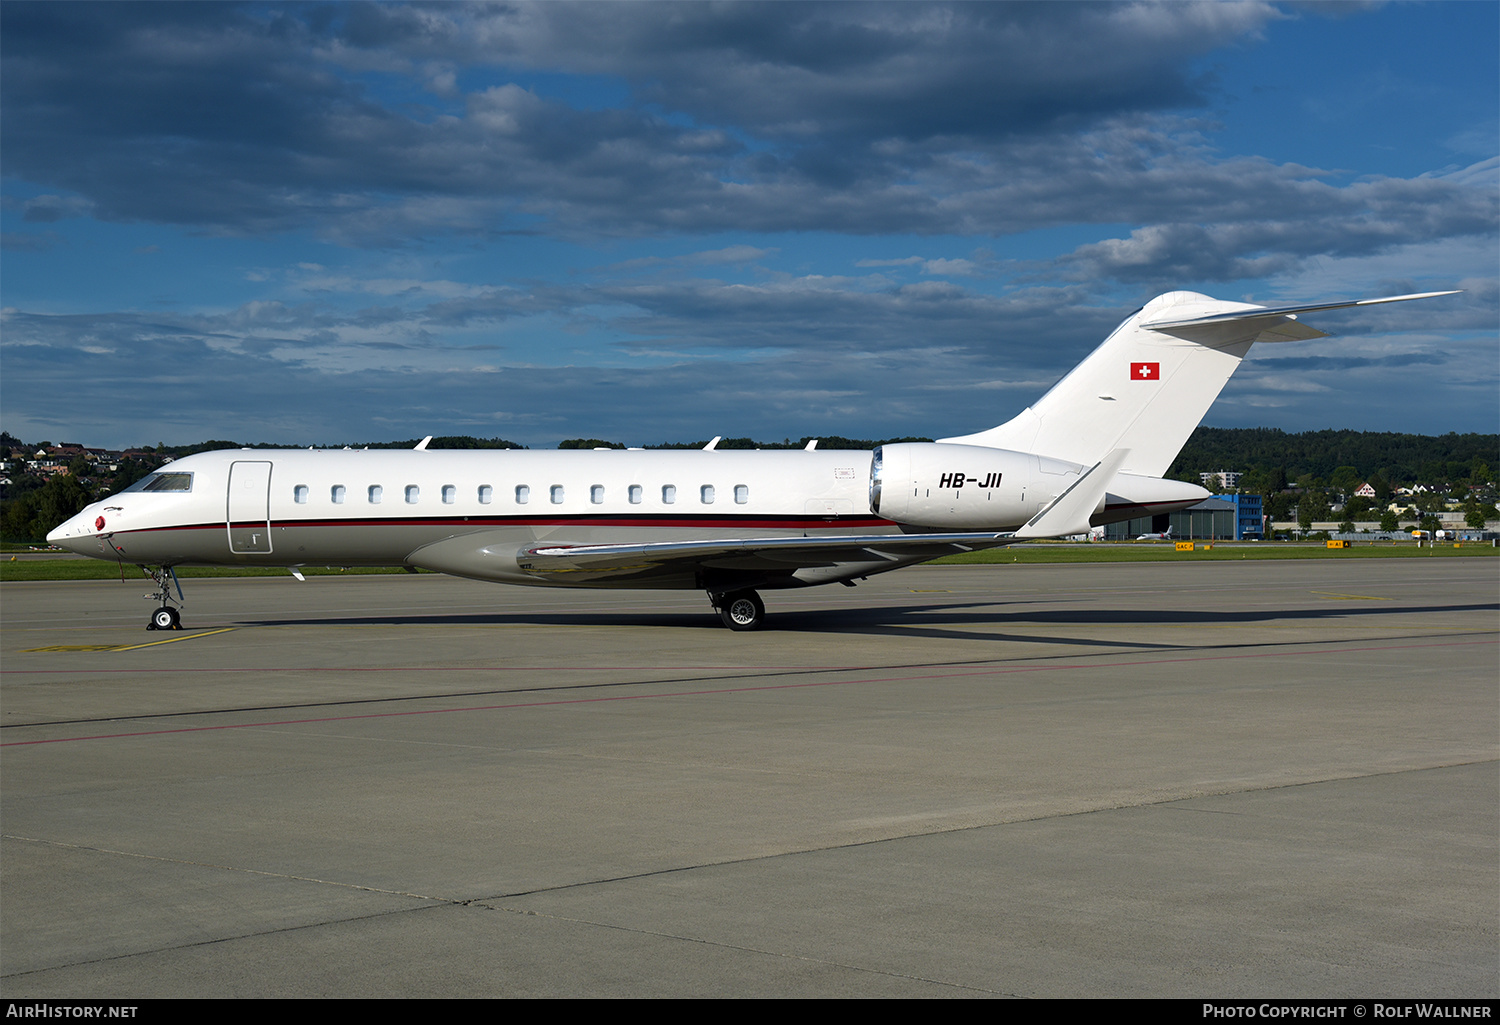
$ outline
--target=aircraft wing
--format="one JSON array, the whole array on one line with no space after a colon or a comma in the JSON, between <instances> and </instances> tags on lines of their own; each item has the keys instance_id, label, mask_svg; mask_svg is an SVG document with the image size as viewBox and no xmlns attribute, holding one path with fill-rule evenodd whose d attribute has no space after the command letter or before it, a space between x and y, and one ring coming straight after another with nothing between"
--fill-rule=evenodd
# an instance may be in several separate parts
<instances>
[{"instance_id":1,"label":"aircraft wing","mask_svg":"<svg viewBox=\"0 0 1500 1025\"><path fill-rule=\"evenodd\" d=\"M1088 532L1091 513L1105 501L1106 487L1129 453L1115 448L1016 532L910 533L867 535L825 535L569 544L545 541L518 544L485 531L452 537L414 551L406 559L407 564L461 576L517 582L516 576L567 586L675 587L704 586L713 591L716 580L728 586L789 586L847 580L955 553L1005 546L1039 538Z\"/></svg>"},{"instance_id":2,"label":"aircraft wing","mask_svg":"<svg viewBox=\"0 0 1500 1025\"><path fill-rule=\"evenodd\" d=\"M1016 532L938 533L882 535L857 535L572 545L537 543L518 549L515 560L524 572L557 580L588 578L591 582L612 576L635 578L705 572L782 575L801 570L871 567L863 572L876 572L955 553L1004 546L1034 539L1089 532L1091 515L1105 499L1106 487L1129 454L1127 449L1114 449Z\"/></svg>"},{"instance_id":3,"label":"aircraft wing","mask_svg":"<svg viewBox=\"0 0 1500 1025\"><path fill-rule=\"evenodd\" d=\"M1004 546L1024 540L1007 533L981 532L971 533L819 536L724 539L690 541L563 545L543 542L522 547L516 554L516 562L526 573L560 582L595 582L613 576L637 581L703 571L787 576L798 569L834 569L840 566L873 566L872 572L955 553Z\"/></svg>"}]
</instances>

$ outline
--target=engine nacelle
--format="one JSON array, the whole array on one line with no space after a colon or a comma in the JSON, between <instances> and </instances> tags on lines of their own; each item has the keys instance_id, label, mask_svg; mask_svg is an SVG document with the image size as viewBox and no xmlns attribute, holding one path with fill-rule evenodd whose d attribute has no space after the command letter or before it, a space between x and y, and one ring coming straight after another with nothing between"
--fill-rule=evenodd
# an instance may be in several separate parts
<instances>
[{"instance_id":1,"label":"engine nacelle","mask_svg":"<svg viewBox=\"0 0 1500 1025\"><path fill-rule=\"evenodd\" d=\"M1077 464L1010 450L942 443L897 443L876 448L871 471L870 502L873 512L897 523L947 530L1008 530L1018 528L1069 487L1086 468Z\"/></svg>"}]
</instances>

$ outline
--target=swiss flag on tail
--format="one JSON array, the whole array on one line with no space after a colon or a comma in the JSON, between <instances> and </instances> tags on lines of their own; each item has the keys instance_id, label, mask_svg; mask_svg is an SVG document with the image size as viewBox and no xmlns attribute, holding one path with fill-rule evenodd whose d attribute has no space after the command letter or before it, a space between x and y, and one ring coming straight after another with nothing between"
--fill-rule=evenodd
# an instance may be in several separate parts
<instances>
[{"instance_id":1,"label":"swiss flag on tail","mask_svg":"<svg viewBox=\"0 0 1500 1025\"><path fill-rule=\"evenodd\" d=\"M1132 380L1160 380L1159 362L1133 362L1130 366L1130 376Z\"/></svg>"}]
</instances>

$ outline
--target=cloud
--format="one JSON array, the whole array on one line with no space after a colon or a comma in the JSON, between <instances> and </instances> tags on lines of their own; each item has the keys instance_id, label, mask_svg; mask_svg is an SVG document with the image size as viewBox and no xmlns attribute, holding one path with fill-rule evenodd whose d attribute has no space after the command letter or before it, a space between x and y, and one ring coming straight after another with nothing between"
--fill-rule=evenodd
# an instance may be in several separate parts
<instances>
[{"instance_id":1,"label":"cloud","mask_svg":"<svg viewBox=\"0 0 1500 1025\"><path fill-rule=\"evenodd\" d=\"M77 197L65 197L54 195L42 195L23 202L23 219L28 222L41 223L49 223L69 218L87 216L92 212L93 205L90 201Z\"/></svg>"},{"instance_id":2,"label":"cloud","mask_svg":"<svg viewBox=\"0 0 1500 1025\"><path fill-rule=\"evenodd\" d=\"M862 268L885 267L922 265L927 262L924 257L916 256L911 257L879 260L875 259L866 259L858 261L856 266Z\"/></svg>"},{"instance_id":3,"label":"cloud","mask_svg":"<svg viewBox=\"0 0 1500 1025\"><path fill-rule=\"evenodd\" d=\"M1479 236L1493 237L1500 217L1500 195L1495 186L1493 160L1444 176L1424 176L1411 180L1380 178L1337 188L1311 178L1296 178L1256 161L1234 161L1251 169L1234 192L1226 180L1214 194L1235 197L1219 205L1214 223L1202 223L1191 216L1209 211L1188 209L1186 218L1143 226L1124 239L1109 239L1081 246L1062 260L1079 278L1160 283L1185 280L1223 281L1264 278L1289 271L1313 255L1345 257L1377 254L1394 247Z\"/></svg>"},{"instance_id":4,"label":"cloud","mask_svg":"<svg viewBox=\"0 0 1500 1025\"><path fill-rule=\"evenodd\" d=\"M696 252L681 258L684 264L705 266L725 264L744 264L754 262L774 254L778 250L750 246L741 244L716 250Z\"/></svg>"},{"instance_id":5,"label":"cloud","mask_svg":"<svg viewBox=\"0 0 1500 1025\"><path fill-rule=\"evenodd\" d=\"M18 252L45 252L62 243L62 237L54 232L28 233L14 232L4 232L0 237L0 249Z\"/></svg>"},{"instance_id":6,"label":"cloud","mask_svg":"<svg viewBox=\"0 0 1500 1025\"><path fill-rule=\"evenodd\" d=\"M1080 246L1067 260L1078 278L1138 282L1256 278L1285 271L1307 256L1370 253L1392 244L1494 231L1493 165L1444 176L1335 183L1323 171L1249 157L1218 158L1203 141L1208 126L1171 112L1205 100L1193 61L1213 49L1249 39L1282 15L1270 4L693 5L689 4L355 5L334 8L10 3L0 10L6 116L0 124L8 173L69 194L38 195L24 206L29 221L79 217L167 223L238 235L306 230L347 246L400 246L450 234L498 240L508 232L544 232L575 238L731 231L1005 235L1076 223L1142 224L1128 236ZM544 72L625 83L602 105L504 80ZM978 269L959 260L927 262L926 274L969 276Z\"/></svg>"},{"instance_id":7,"label":"cloud","mask_svg":"<svg viewBox=\"0 0 1500 1025\"><path fill-rule=\"evenodd\" d=\"M1105 334L1120 311L1069 307L1068 294L1043 289L998 300L936 281L870 292L860 279L787 279L752 288L708 280L491 290L481 295L340 311L315 303L252 302L219 312L154 314L133 312L45 315L12 310L5 321L6 382L28 381L24 392L6 385L7 417L22 423L73 423L114 436L118 423L155 425L147 433L167 432L168 424L214 423L214 434L290 442L342 439L361 424L377 438L376 420L464 433L499 409L530 425L521 441L583 429L640 442L694 438L707 425L766 436L786 430L863 435L930 433L937 423L952 431L988 426L999 416L990 406L1002 378L1023 382L1054 378ZM509 346L483 325L526 325L578 317L621 343L593 353L557 345L555 331L542 349ZM174 396L163 412L160 395Z\"/></svg>"},{"instance_id":8,"label":"cloud","mask_svg":"<svg viewBox=\"0 0 1500 1025\"><path fill-rule=\"evenodd\" d=\"M1057 220L1057 209L998 217L984 212L1007 200L1017 140L1060 125L1082 129L1196 99L1186 68L1192 56L1255 31L1276 13L1265 4L1136 7L1080 5L522 5L517 7L357 5L329 10L218 5L14 5L3 8L4 144L9 173L75 193L32 200L34 219L75 216L91 207L101 219L167 222L227 232L289 231L312 221L326 237L351 245L387 244L428 234L530 229L539 221L555 229L619 233L668 230L1008 231ZM623 77L634 102L587 108L504 81L415 105L399 82L430 79L435 62L489 75L532 69ZM382 90L349 73L376 67L399 86Z\"/></svg>"},{"instance_id":9,"label":"cloud","mask_svg":"<svg viewBox=\"0 0 1500 1025\"><path fill-rule=\"evenodd\" d=\"M733 123L763 139L828 140L831 149L891 138L918 140L944 136L991 138L1129 110L1161 109L1201 102L1201 86L1189 69L1192 58L1255 33L1282 14L1270 3L1098 4L762 4L599 3L472 6L420 11L393 5L365 5L348 21L340 38L355 49L402 52L414 60L432 57L617 77L630 84L639 100L685 113L699 123Z\"/></svg>"},{"instance_id":10,"label":"cloud","mask_svg":"<svg viewBox=\"0 0 1500 1025\"><path fill-rule=\"evenodd\" d=\"M342 295L380 295L382 303L341 310L323 303L261 300L205 312L53 314L8 310L4 324L7 430L69 426L105 444L198 440L207 435L303 444L449 433L502 434L521 443L547 445L579 433L639 444L724 434L765 438L818 433L868 437L959 434L1001 423L1038 396L1104 338L1127 310L1095 302L1083 286L1023 289L994 297L945 280L879 285L874 278L782 275L751 285L701 278L498 287L444 299L439 288L389 290L392 279L374 279L366 290L344 282ZM1370 394L1403 394L1401 421L1411 429L1444 424L1445 404L1494 404L1493 331L1454 335L1416 334L1403 331L1255 350L1210 416L1211 424L1256 425L1271 408L1290 429L1334 425L1379 427L1391 413L1371 406ZM555 326L566 322L583 333L576 347ZM1448 299L1403 305L1438 313ZM1411 394L1411 374L1422 374L1422 395ZM1493 289L1478 307L1493 309Z\"/></svg>"},{"instance_id":11,"label":"cloud","mask_svg":"<svg viewBox=\"0 0 1500 1025\"><path fill-rule=\"evenodd\" d=\"M987 273L991 268L987 265L992 261L977 261L961 258L942 258L928 259L921 256L887 260L867 259L857 261L856 266L862 268L895 267L909 266L918 268L921 273L929 275L971 277Z\"/></svg>"},{"instance_id":12,"label":"cloud","mask_svg":"<svg viewBox=\"0 0 1500 1025\"><path fill-rule=\"evenodd\" d=\"M1275 350L1286 365L1245 371L1226 395L1225 417L1271 401L1302 417L1343 381L1401 390L1401 375L1492 361L1500 303L1494 278L1499 161L1474 132L1459 140L1486 159L1424 175L1369 175L1219 150L1220 118L1234 116L1205 67L1302 10L1262 3L972 4L44 4L0 3L0 141L10 198L6 233L8 301L4 380L7 414L127 423L247 423L243 437L310 440L416 433L423 424L464 433L503 423L543 440L547 430L654 441L718 433L797 432L955 434L991 425L1046 387L1152 292L1231 281L1225 297L1317 298L1466 287L1463 298L1327 315L1315 325L1347 335L1338 349ZM108 261L169 239L156 256L120 265L143 288L122 299L42 289L61 246ZM232 265L211 265L220 286L178 261L233 252ZM1496 400L1463 394L1483 418ZM132 382L117 401L108 382Z\"/></svg>"}]
</instances>

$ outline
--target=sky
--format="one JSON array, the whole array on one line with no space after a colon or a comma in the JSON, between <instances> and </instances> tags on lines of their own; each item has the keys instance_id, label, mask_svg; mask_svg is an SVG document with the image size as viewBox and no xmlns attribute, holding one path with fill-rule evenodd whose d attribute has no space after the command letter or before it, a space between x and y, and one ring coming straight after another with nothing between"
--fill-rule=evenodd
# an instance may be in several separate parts
<instances>
[{"instance_id":1,"label":"sky","mask_svg":"<svg viewBox=\"0 0 1500 1025\"><path fill-rule=\"evenodd\" d=\"M580 436L638 445L722 437L945 437L989 428L1024 409L1152 295L1181 288L1246 302L1321 301L1459 288L1463 295L1305 317L1334 338L1256 347L1204 420L1210 426L1439 432L1500 430L1500 3L1490 3L410 3L28 3L0 1L0 426L19 438L118 448L219 439L313 446L468 433L544 448Z\"/></svg>"}]
</instances>

